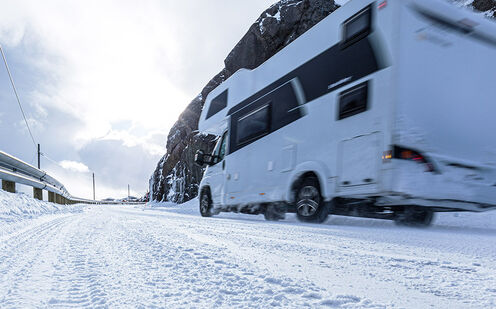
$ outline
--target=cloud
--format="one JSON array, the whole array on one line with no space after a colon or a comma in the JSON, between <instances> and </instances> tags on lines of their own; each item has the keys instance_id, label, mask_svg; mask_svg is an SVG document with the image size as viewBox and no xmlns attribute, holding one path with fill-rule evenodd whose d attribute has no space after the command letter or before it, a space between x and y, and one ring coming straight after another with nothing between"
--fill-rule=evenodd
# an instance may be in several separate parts
<instances>
[{"instance_id":1,"label":"cloud","mask_svg":"<svg viewBox=\"0 0 496 309\"><path fill-rule=\"evenodd\" d=\"M134 192L138 192L138 195L143 195L148 187L142 184L147 181L150 173L155 167L162 154L155 154L151 153L145 148L143 144L127 145L121 140L102 139L95 140L85 145L79 152L82 161L91 163L88 167L95 172L95 176L99 187L105 186L105 197L114 196L120 192L124 192L129 184ZM143 180L143 170L147 174L147 178Z\"/></svg>"},{"instance_id":2,"label":"cloud","mask_svg":"<svg viewBox=\"0 0 496 309\"><path fill-rule=\"evenodd\" d=\"M30 128L33 131L40 131L44 130L44 124L40 121L34 118L27 118L25 122L25 120L23 119L18 121L15 125L19 131L22 131L27 130L26 121Z\"/></svg>"},{"instance_id":3,"label":"cloud","mask_svg":"<svg viewBox=\"0 0 496 309\"><path fill-rule=\"evenodd\" d=\"M58 163L64 168L68 170L81 173L85 173L89 172L89 171L88 167L84 164L80 162L77 162L68 160L64 160Z\"/></svg>"},{"instance_id":4,"label":"cloud","mask_svg":"<svg viewBox=\"0 0 496 309\"><path fill-rule=\"evenodd\" d=\"M127 145L121 140L98 139L86 144L78 151L78 156L81 161L64 160L56 164L51 161L46 162L43 164L46 171L64 184L67 189L73 196L85 198L92 198L92 174L94 171L96 183L96 198L101 199L109 197L119 198L127 196L127 186L130 185L131 189L131 195L136 196L143 196L146 192L148 187L142 183L148 181L149 171L154 169L161 155L156 155L152 154L141 144L131 146ZM88 165L80 162L89 162Z\"/></svg>"},{"instance_id":5,"label":"cloud","mask_svg":"<svg viewBox=\"0 0 496 309\"><path fill-rule=\"evenodd\" d=\"M229 0L195 1L157 0L136 1L126 0L94 0L76 1L54 0L41 1L31 0L5 0L0 11L0 43L4 48L36 141L42 145L42 151L54 160L81 163L99 175L100 185L104 182L109 194L120 189L125 183L129 183L140 192L146 191L149 177L165 149L167 133L181 112L203 87L223 66L223 59L264 9L276 0L233 1ZM3 149L32 163L35 151L15 102L5 74L0 74L0 98L5 104L0 125L0 144ZM69 189L87 194L87 175L75 176L75 171L42 161L42 167L52 170Z\"/></svg>"},{"instance_id":6,"label":"cloud","mask_svg":"<svg viewBox=\"0 0 496 309\"><path fill-rule=\"evenodd\" d=\"M131 118L151 130L168 130L189 101L199 93L204 84L222 68L224 57L241 37L262 10L274 1L255 1L249 4L234 4L230 1L195 2L153 1L138 4L134 1L70 1L57 0L38 2L40 1L10 1L9 18L0 13L0 18L7 18L7 32L2 37L16 37L10 43L20 44L18 33L23 33L22 41L34 46L31 64L46 74L31 97L41 107L52 106L78 117L86 124L85 129L78 132L77 139L87 141L106 133L113 122ZM246 16L247 11L253 12L251 16Z\"/></svg>"}]
</instances>

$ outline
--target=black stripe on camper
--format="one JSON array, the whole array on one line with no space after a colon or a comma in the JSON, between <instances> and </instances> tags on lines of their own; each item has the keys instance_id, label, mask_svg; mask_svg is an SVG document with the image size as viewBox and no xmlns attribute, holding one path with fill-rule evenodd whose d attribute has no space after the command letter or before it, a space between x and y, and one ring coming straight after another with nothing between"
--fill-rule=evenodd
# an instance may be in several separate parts
<instances>
[{"instance_id":1,"label":"black stripe on camper","mask_svg":"<svg viewBox=\"0 0 496 309\"><path fill-rule=\"evenodd\" d=\"M302 113L294 91L292 83L289 82L252 103L245 109L239 111L231 116L229 153L232 153L265 136L293 122L302 117Z\"/></svg>"},{"instance_id":2,"label":"black stripe on camper","mask_svg":"<svg viewBox=\"0 0 496 309\"><path fill-rule=\"evenodd\" d=\"M353 82L377 71L381 69L379 65L372 46L368 38L357 42L345 49L341 49L341 42L335 45L317 56L279 79L253 95L249 97L230 109L227 115L231 115L242 109L277 88L293 79L297 78L302 86L307 102L310 102L345 85Z\"/></svg>"},{"instance_id":3,"label":"black stripe on camper","mask_svg":"<svg viewBox=\"0 0 496 309\"><path fill-rule=\"evenodd\" d=\"M243 143L239 143L237 138L238 132L238 120L251 112L264 105L270 105L271 114L271 133L295 121L303 116L300 109L296 108L298 104L291 80L298 79L305 95L306 101L310 102L337 89L371 74L381 69L371 44L367 38L353 44L343 49L340 43L335 45L258 92L246 99L229 110L228 115L231 115L230 136L230 153L235 152L269 133L262 135Z\"/></svg>"}]
</instances>

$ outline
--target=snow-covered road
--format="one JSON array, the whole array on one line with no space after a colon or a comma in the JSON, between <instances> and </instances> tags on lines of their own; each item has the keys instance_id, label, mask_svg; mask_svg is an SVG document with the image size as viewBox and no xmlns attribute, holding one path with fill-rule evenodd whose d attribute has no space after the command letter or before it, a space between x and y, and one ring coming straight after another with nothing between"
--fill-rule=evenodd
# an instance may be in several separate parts
<instances>
[{"instance_id":1,"label":"snow-covered road","mask_svg":"<svg viewBox=\"0 0 496 309\"><path fill-rule=\"evenodd\" d=\"M324 225L301 224L292 216L281 222L265 222L261 216L225 214L212 218L200 218L195 201L185 205L143 209L126 206L88 206L83 212L43 216L32 220L30 224L0 237L0 307L134 307L201 308L266 307L279 306L287 308L321 307L478 308L496 308L496 213L448 215L440 216L432 229L399 228L386 221L334 217Z\"/></svg>"}]
</instances>

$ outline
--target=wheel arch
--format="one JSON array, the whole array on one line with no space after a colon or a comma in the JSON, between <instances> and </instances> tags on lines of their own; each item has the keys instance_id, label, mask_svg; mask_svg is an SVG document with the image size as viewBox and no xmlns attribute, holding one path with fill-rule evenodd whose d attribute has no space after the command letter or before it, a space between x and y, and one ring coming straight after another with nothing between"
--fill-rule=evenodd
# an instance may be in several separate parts
<instances>
[{"instance_id":1,"label":"wheel arch","mask_svg":"<svg viewBox=\"0 0 496 309\"><path fill-rule=\"evenodd\" d=\"M285 200L291 203L293 203L295 199L295 192L303 180L308 177L316 177L318 181L321 195L324 200L330 200L330 189L327 181L330 177L330 173L325 165L325 164L317 162L306 162L301 164L294 169L291 174L286 185L286 193Z\"/></svg>"}]
</instances>

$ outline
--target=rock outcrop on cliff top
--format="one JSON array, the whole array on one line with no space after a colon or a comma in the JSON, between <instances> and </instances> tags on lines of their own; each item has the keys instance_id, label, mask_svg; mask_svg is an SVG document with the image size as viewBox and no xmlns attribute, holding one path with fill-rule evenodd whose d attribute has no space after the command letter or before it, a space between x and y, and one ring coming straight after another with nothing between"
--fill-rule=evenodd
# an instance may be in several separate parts
<instances>
[{"instance_id":1,"label":"rock outcrop on cliff top","mask_svg":"<svg viewBox=\"0 0 496 309\"><path fill-rule=\"evenodd\" d=\"M474 0L472 4L471 5L474 9L478 11L485 12L488 16L496 18L496 0Z\"/></svg>"}]
</instances>

